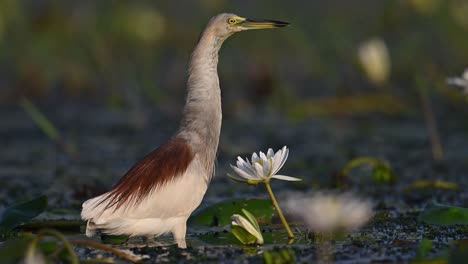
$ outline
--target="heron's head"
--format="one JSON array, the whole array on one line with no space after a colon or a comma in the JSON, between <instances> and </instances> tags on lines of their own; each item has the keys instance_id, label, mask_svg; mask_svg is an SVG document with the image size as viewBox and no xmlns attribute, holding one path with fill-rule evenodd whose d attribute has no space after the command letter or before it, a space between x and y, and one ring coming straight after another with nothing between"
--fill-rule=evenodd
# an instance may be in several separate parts
<instances>
[{"instance_id":1,"label":"heron's head","mask_svg":"<svg viewBox=\"0 0 468 264\"><path fill-rule=\"evenodd\" d=\"M283 27L290 25L286 22L270 20L256 19L251 19L238 16L234 14L226 13L222 13L212 18L208 24L206 28L208 30L220 37L226 38L235 33L246 30L257 29L267 29Z\"/></svg>"}]
</instances>

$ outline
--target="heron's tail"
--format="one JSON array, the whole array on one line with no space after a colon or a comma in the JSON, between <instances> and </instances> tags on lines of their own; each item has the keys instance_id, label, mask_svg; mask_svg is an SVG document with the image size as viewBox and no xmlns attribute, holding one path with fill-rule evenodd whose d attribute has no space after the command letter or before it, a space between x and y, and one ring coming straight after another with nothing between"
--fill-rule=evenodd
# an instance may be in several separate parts
<instances>
[{"instance_id":1,"label":"heron's tail","mask_svg":"<svg viewBox=\"0 0 468 264\"><path fill-rule=\"evenodd\" d=\"M112 211L107 208L109 198L107 199L109 192L99 196L88 200L84 202L82 206L81 217L82 219L87 221L86 232L86 236L90 237L94 236L97 229L100 229L99 224L101 222L106 222L109 217L111 217L109 213Z\"/></svg>"}]
</instances>

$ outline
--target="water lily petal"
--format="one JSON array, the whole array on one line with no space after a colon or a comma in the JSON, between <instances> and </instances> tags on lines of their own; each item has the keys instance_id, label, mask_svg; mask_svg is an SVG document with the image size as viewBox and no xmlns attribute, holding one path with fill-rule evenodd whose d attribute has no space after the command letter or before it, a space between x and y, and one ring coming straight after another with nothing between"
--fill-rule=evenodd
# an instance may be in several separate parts
<instances>
[{"instance_id":1,"label":"water lily petal","mask_svg":"<svg viewBox=\"0 0 468 264\"><path fill-rule=\"evenodd\" d=\"M233 180L241 182L245 182L249 180L242 178L241 177L234 174L227 173L227 176Z\"/></svg>"},{"instance_id":2,"label":"water lily petal","mask_svg":"<svg viewBox=\"0 0 468 264\"><path fill-rule=\"evenodd\" d=\"M250 175L242 170L232 165L231 164L231 168L242 178L244 178L248 180L249 179L253 179L253 177L254 176Z\"/></svg>"},{"instance_id":3,"label":"water lily petal","mask_svg":"<svg viewBox=\"0 0 468 264\"><path fill-rule=\"evenodd\" d=\"M266 155L262 152L260 152L260 157L263 162L265 162L267 159Z\"/></svg>"},{"instance_id":4,"label":"water lily petal","mask_svg":"<svg viewBox=\"0 0 468 264\"><path fill-rule=\"evenodd\" d=\"M252 164L258 162L256 161L260 160L259 155L258 157L257 153L254 152L252 155L252 156L251 160Z\"/></svg>"},{"instance_id":5,"label":"water lily petal","mask_svg":"<svg viewBox=\"0 0 468 264\"><path fill-rule=\"evenodd\" d=\"M282 168L284 165L288 157L289 153L289 150L285 145L282 149L282 155L281 162L279 168Z\"/></svg>"},{"instance_id":6,"label":"water lily petal","mask_svg":"<svg viewBox=\"0 0 468 264\"><path fill-rule=\"evenodd\" d=\"M272 161L270 157L268 160L264 162L263 167L263 176L267 178L268 178L272 175L271 174Z\"/></svg>"},{"instance_id":7,"label":"water lily petal","mask_svg":"<svg viewBox=\"0 0 468 264\"><path fill-rule=\"evenodd\" d=\"M263 173L263 167L264 166L260 165L258 162L254 164L256 171L256 175L255 175L257 179L265 179L266 177Z\"/></svg>"},{"instance_id":8,"label":"water lily petal","mask_svg":"<svg viewBox=\"0 0 468 264\"><path fill-rule=\"evenodd\" d=\"M268 158L272 158L273 157L275 153L274 153L273 149L269 148L267 152L267 156Z\"/></svg>"},{"instance_id":9,"label":"water lily petal","mask_svg":"<svg viewBox=\"0 0 468 264\"><path fill-rule=\"evenodd\" d=\"M275 175L270 178L280 179L278 180L293 181L302 181L302 179L289 176L283 175Z\"/></svg>"},{"instance_id":10,"label":"water lily petal","mask_svg":"<svg viewBox=\"0 0 468 264\"><path fill-rule=\"evenodd\" d=\"M252 167L252 166L248 160L247 158L245 162L242 158L238 157L237 166L238 168L242 170L246 173L252 175L256 172L255 171Z\"/></svg>"},{"instance_id":11,"label":"water lily petal","mask_svg":"<svg viewBox=\"0 0 468 264\"><path fill-rule=\"evenodd\" d=\"M283 148L276 153L273 159L273 164L274 164L272 172L272 174L276 174L282 167L285 163L287 159L289 151L285 145Z\"/></svg>"}]
</instances>

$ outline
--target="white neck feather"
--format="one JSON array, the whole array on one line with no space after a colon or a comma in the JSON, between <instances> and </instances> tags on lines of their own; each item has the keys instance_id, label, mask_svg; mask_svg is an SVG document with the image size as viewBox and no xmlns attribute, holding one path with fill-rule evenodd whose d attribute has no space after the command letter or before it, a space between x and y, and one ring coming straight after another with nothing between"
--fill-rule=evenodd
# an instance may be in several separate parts
<instances>
[{"instance_id":1,"label":"white neck feather","mask_svg":"<svg viewBox=\"0 0 468 264\"><path fill-rule=\"evenodd\" d=\"M222 119L221 100L221 94L217 70L218 58L218 52L224 40L218 37L207 29L203 33L191 57L188 69L188 77L187 86L188 92L182 120L180 127L179 134L188 141L194 152L200 159L207 171L210 177L212 176L219 140Z\"/></svg>"}]
</instances>

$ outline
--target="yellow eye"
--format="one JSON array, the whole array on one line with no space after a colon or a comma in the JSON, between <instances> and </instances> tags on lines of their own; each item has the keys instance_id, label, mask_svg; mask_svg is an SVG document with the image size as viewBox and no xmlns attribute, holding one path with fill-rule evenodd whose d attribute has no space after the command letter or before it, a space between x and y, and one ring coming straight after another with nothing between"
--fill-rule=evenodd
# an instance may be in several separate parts
<instances>
[{"instance_id":1,"label":"yellow eye","mask_svg":"<svg viewBox=\"0 0 468 264\"><path fill-rule=\"evenodd\" d=\"M228 21L228 24L232 25L236 23L236 20L233 18L229 18L231 19L228 19L227 23Z\"/></svg>"}]
</instances>

